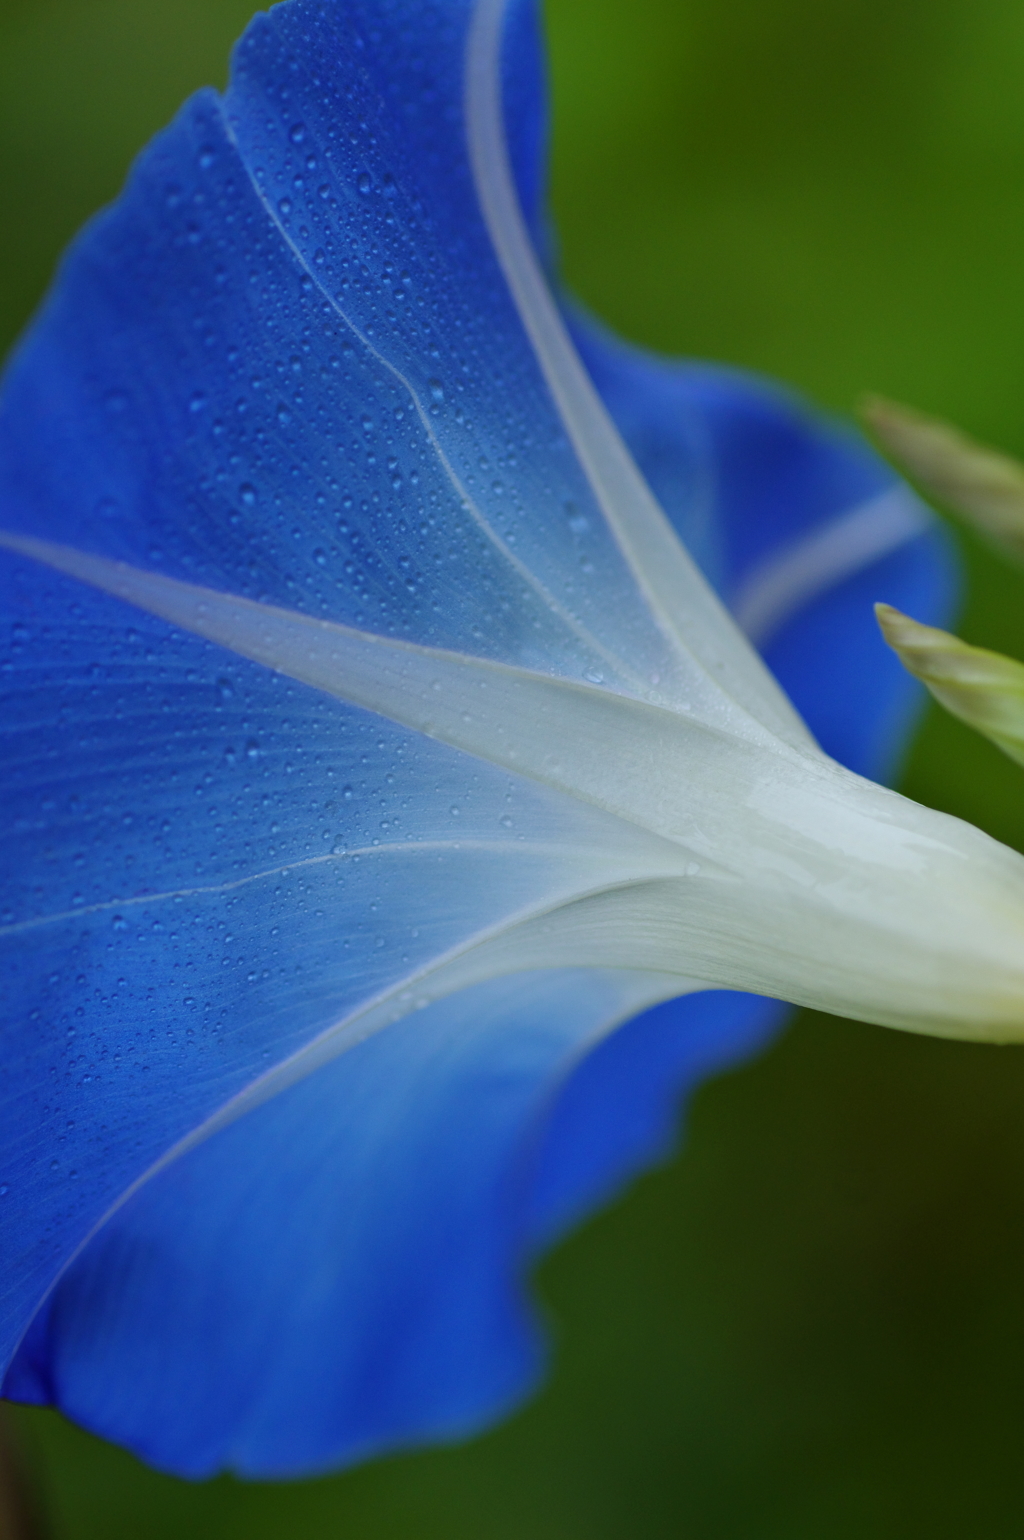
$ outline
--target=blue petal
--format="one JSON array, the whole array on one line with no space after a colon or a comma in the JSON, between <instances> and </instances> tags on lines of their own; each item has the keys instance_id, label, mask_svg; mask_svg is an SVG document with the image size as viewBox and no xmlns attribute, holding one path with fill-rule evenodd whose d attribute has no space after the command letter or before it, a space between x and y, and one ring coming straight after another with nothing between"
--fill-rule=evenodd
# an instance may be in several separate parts
<instances>
[{"instance_id":1,"label":"blue petal","mask_svg":"<svg viewBox=\"0 0 1024 1540\"><path fill-rule=\"evenodd\" d=\"M462 1435L513 1403L536 1378L541 1353L522 1298L526 1203L535 1155L529 1131L543 1125L548 1103L595 1031L631 1008L628 982L594 973L544 973L481 985L382 1032L204 1144L158 1177L107 1225L58 1290L14 1372L13 1392L51 1396L74 1417L170 1469L197 1477L226 1464L250 1474L298 1474L403 1443Z\"/></svg>"},{"instance_id":2,"label":"blue petal","mask_svg":"<svg viewBox=\"0 0 1024 1540\"><path fill-rule=\"evenodd\" d=\"M758 647L826 752L859 773L880 780L890 779L922 698L921 689L884 644L873 616L873 601L884 600L940 626L951 620L959 587L951 544L906 486L851 431L820 416L778 386L714 365L668 362L625 344L577 314L573 331L581 354L632 452L684 541Z\"/></svg>"},{"instance_id":3,"label":"blue petal","mask_svg":"<svg viewBox=\"0 0 1024 1540\"><path fill-rule=\"evenodd\" d=\"M460 1434L503 1409L532 1382L538 1358L518 1287L526 1255L664 1147L678 1094L697 1077L763 1041L779 1008L747 997L708 995L639 1019L584 1056L616 1020L659 992L655 983L559 974L482 985L396 1023L193 1147L189 1137L262 1076L434 958L558 893L557 843L581 832L557 796L265 671L26 560L3 555L0 602L11 627L0 806L7 862L0 935L7 1007L3 1080L4 1359L21 1339L4 1391L57 1404L166 1467L195 1475L228 1464L251 1473L308 1471L402 1442ZM228 100L201 93L138 163L124 198L81 237L8 373L0 419L0 477L6 526L311 614L580 677L604 646L648 668L660 646L552 408L485 233L460 147L465 4L293 3L256 20L240 47ZM594 339L584 345L596 380L673 518L728 596L809 530L888 485L876 461L770 390L711 370L669 370ZM823 741L870 769L905 707L904 687L854 605L860 576L791 613L771 641L782 676ZM513 163L536 237L541 240L539 79L532 7L519 5L506 32L504 84ZM949 587L945 558L929 535L892 552L887 597L929 620ZM808 669L801 639L825 633L835 661L828 682Z\"/></svg>"}]
</instances>

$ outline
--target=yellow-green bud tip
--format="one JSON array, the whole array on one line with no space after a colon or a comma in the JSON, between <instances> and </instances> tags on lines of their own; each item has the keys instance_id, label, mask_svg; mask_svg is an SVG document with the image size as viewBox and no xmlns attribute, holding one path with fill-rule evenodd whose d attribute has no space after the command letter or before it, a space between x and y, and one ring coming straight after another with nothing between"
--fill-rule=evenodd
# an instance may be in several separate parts
<instances>
[{"instance_id":1,"label":"yellow-green bud tip","mask_svg":"<svg viewBox=\"0 0 1024 1540\"><path fill-rule=\"evenodd\" d=\"M992 651L972 646L946 631L918 623L889 604L875 604L875 613L885 641L896 653L906 669L925 684L937 701L954 715L984 735L1016 761L1024 765L1024 665Z\"/></svg>"},{"instance_id":2,"label":"yellow-green bud tip","mask_svg":"<svg viewBox=\"0 0 1024 1540\"><path fill-rule=\"evenodd\" d=\"M956 427L880 396L868 396L861 402L859 414L887 456L931 499L947 507L992 541L1004 554L1024 563L1024 465L1000 452L975 442Z\"/></svg>"}]
</instances>

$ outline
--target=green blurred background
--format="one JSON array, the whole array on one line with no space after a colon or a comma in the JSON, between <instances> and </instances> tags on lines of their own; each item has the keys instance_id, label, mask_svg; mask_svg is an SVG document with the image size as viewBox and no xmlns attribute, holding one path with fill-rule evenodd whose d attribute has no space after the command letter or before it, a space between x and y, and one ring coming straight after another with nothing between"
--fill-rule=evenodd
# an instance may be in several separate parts
<instances>
[{"instance_id":1,"label":"green blurred background","mask_svg":"<svg viewBox=\"0 0 1024 1540\"><path fill-rule=\"evenodd\" d=\"M514 1420L465 1447L393 1459L327 1481L285 1486L175 1483L41 1411L13 1415L57 1540L287 1536L501 1540L656 1540L812 1540L1021 1537L1024 1528L1024 1054L942 1044L805 1014L765 1059L703 1089L689 1113L684 1153L564 1245L538 1276L555 1343L549 1388ZM769 371L843 413L866 388L910 400L1024 455L1024 2L1015 0L548 0L554 91L554 202L570 284L626 335L660 349L721 359ZM223 80L229 43L248 18L248 0L0 0L0 343L7 346L36 302L59 250L85 215L115 192L131 155L195 85ZM906 769L906 790L1024 845L1024 780L998 752L936 714L928 718ZM970 640L1024 655L1024 581L965 543L971 590L961 629Z\"/></svg>"}]
</instances>

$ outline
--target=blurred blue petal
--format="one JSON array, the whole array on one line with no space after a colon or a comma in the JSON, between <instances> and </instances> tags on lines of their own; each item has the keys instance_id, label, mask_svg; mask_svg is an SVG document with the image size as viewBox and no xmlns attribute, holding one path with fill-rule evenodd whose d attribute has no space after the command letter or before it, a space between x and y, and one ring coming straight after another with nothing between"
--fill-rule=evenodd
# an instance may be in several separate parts
<instances>
[{"instance_id":1,"label":"blurred blue petal","mask_svg":"<svg viewBox=\"0 0 1024 1540\"><path fill-rule=\"evenodd\" d=\"M670 363L629 346L576 315L573 334L586 365L647 479L691 552L764 656L825 751L860 774L879 780L891 779L921 699L917 687L882 642L871 608L879 594L901 593L908 613L951 617L957 588L952 552L912 492L849 429L821 420L781 387L717 365Z\"/></svg>"},{"instance_id":2,"label":"blurred blue petal","mask_svg":"<svg viewBox=\"0 0 1024 1540\"><path fill-rule=\"evenodd\" d=\"M9 550L0 554L0 600L7 627L0 810L6 856L0 925L5 1011L0 1159L5 1394L57 1405L169 1470L284 1474L319 1469L387 1447L464 1434L523 1395L539 1367L521 1279L531 1253L670 1145L678 1097L698 1079L762 1043L778 1019L778 1003L718 992L692 996L619 1024L674 987L661 976L554 970L479 981L392 1021L383 1006L409 978L521 914L540 913L585 881L579 850L615 847L613 821L542 786L279 675ZM139 160L122 200L78 238L43 312L10 363L0 414L2 527L369 632L579 679L620 660L639 677L658 673L664 645L552 405L483 224L462 144L462 75L468 4L292 2L255 21L239 47L227 100L202 92ZM942 621L952 595L948 555L877 460L775 390L721 370L657 364L578 322L577 339L600 392L672 521L727 601L768 604L767 658L826 748L857 769L878 774L907 727L913 689L872 630L866 596ZM511 158L535 240L542 241L541 98L533 6L512 5L502 66ZM899 543L830 569L814 538L888 495L904 508ZM355 1045L300 1078L288 1065L346 1020Z\"/></svg>"}]
</instances>

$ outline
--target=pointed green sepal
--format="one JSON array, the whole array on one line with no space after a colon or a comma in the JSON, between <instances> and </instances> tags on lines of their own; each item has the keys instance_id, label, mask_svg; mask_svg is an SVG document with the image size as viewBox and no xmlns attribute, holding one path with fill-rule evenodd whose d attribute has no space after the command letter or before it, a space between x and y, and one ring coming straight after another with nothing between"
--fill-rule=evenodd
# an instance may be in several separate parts
<instances>
[{"instance_id":1,"label":"pointed green sepal","mask_svg":"<svg viewBox=\"0 0 1024 1540\"><path fill-rule=\"evenodd\" d=\"M1024 564L1024 466L1011 457L974 441L954 426L882 397L870 396L861 405L861 417L885 453L931 500L939 502L983 534L1004 554Z\"/></svg>"},{"instance_id":2,"label":"pointed green sepal","mask_svg":"<svg viewBox=\"0 0 1024 1540\"><path fill-rule=\"evenodd\" d=\"M992 741L1018 763L1024 765L1024 664L989 650L971 646L946 631L920 624L888 604L876 604L875 611L883 636L908 671L923 682L942 706Z\"/></svg>"}]
</instances>

